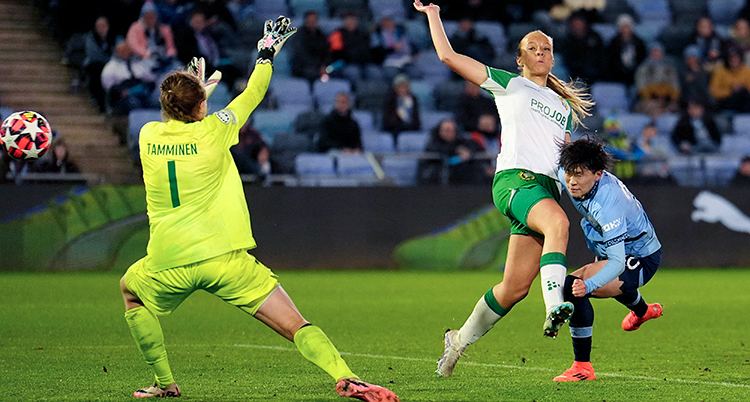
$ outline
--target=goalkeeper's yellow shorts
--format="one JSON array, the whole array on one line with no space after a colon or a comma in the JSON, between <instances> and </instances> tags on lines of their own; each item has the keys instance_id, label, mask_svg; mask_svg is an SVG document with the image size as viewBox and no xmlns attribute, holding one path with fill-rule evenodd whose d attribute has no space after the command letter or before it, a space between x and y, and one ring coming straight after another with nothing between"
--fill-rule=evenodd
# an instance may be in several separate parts
<instances>
[{"instance_id":1,"label":"goalkeeper's yellow shorts","mask_svg":"<svg viewBox=\"0 0 750 402\"><path fill-rule=\"evenodd\" d=\"M228 303L238 307L249 314L254 315L278 284L278 278L273 272L244 250L236 250L201 262L150 273L144 266L144 259L135 262L127 271L124 277L127 288L142 301L147 308L157 315L168 315L173 311L194 291L201 289L215 295Z\"/></svg>"}]
</instances>

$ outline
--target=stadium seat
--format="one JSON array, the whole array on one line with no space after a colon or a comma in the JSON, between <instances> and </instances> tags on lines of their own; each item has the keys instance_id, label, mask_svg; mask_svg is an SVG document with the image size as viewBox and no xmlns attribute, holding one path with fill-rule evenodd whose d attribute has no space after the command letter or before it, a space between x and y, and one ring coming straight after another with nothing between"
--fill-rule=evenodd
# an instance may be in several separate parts
<instances>
[{"instance_id":1,"label":"stadium seat","mask_svg":"<svg viewBox=\"0 0 750 402\"><path fill-rule=\"evenodd\" d=\"M423 80L412 80L410 83L411 92L418 100L420 107L420 111L429 111L435 109L434 84L432 82Z\"/></svg>"},{"instance_id":2,"label":"stadium seat","mask_svg":"<svg viewBox=\"0 0 750 402\"><path fill-rule=\"evenodd\" d=\"M328 6L331 16L332 16L340 20L347 12L352 12L363 18L369 18L370 12L368 4L368 0L327 0Z\"/></svg>"},{"instance_id":3,"label":"stadium seat","mask_svg":"<svg viewBox=\"0 0 750 402\"><path fill-rule=\"evenodd\" d=\"M389 84L378 80L366 80L357 83L355 95L357 100L356 107L357 109L368 110L375 113L380 113L382 110L390 89Z\"/></svg>"},{"instance_id":4,"label":"stadium seat","mask_svg":"<svg viewBox=\"0 0 750 402\"><path fill-rule=\"evenodd\" d=\"M507 47L507 39L505 35L505 31L503 26L500 22L494 21L476 21L473 26L477 32L486 36L497 52L505 52Z\"/></svg>"},{"instance_id":5,"label":"stadium seat","mask_svg":"<svg viewBox=\"0 0 750 402\"><path fill-rule=\"evenodd\" d=\"M544 28L540 24L533 22L510 22L506 28L507 46L510 53L515 55L518 46L522 38L528 33L535 30Z\"/></svg>"},{"instance_id":6,"label":"stadium seat","mask_svg":"<svg viewBox=\"0 0 750 402\"><path fill-rule=\"evenodd\" d=\"M375 131L362 131L362 137L361 135L363 149L364 151L371 152L375 154L391 153L395 152L395 147L393 135L390 133Z\"/></svg>"},{"instance_id":7,"label":"stadium seat","mask_svg":"<svg viewBox=\"0 0 750 402\"><path fill-rule=\"evenodd\" d=\"M232 98L226 83L222 82L219 82L210 98L209 97L207 101L208 111L209 114L214 113L224 108L231 102Z\"/></svg>"},{"instance_id":8,"label":"stadium seat","mask_svg":"<svg viewBox=\"0 0 750 402\"><path fill-rule=\"evenodd\" d=\"M374 21L379 21L384 16L388 15L395 21L402 21L407 19L405 4L404 0L379 0L375 1L370 1L370 11Z\"/></svg>"},{"instance_id":9,"label":"stadium seat","mask_svg":"<svg viewBox=\"0 0 750 402\"><path fill-rule=\"evenodd\" d=\"M750 137L750 114L741 113L739 114L735 114L732 120L732 130L735 135L745 136Z\"/></svg>"},{"instance_id":10,"label":"stadium seat","mask_svg":"<svg viewBox=\"0 0 750 402\"><path fill-rule=\"evenodd\" d=\"M657 39L664 47L666 53L671 55L678 56L681 61L684 48L691 43L693 34L695 29L694 24L682 23L683 24L671 23L663 28L658 35Z\"/></svg>"},{"instance_id":11,"label":"stadium seat","mask_svg":"<svg viewBox=\"0 0 750 402\"><path fill-rule=\"evenodd\" d=\"M661 115L656 118L654 122L658 131L660 135L663 135L669 137L674 129L680 116L676 113L667 113Z\"/></svg>"},{"instance_id":12,"label":"stadium seat","mask_svg":"<svg viewBox=\"0 0 750 402\"><path fill-rule=\"evenodd\" d=\"M397 186L413 186L417 184L417 178L419 158L392 155L388 155L383 157L381 165L386 177L391 178Z\"/></svg>"},{"instance_id":13,"label":"stadium seat","mask_svg":"<svg viewBox=\"0 0 750 402\"><path fill-rule=\"evenodd\" d=\"M257 110L252 113L253 124L256 129L260 131L265 141L272 145L275 135L282 132L294 132L294 124L295 117L307 109L300 107L293 107L289 106L282 109L274 110Z\"/></svg>"},{"instance_id":14,"label":"stadium seat","mask_svg":"<svg viewBox=\"0 0 750 402\"><path fill-rule=\"evenodd\" d=\"M429 138L429 132L425 131L404 131L397 136L396 147L397 152L424 152L425 147Z\"/></svg>"},{"instance_id":15,"label":"stadium seat","mask_svg":"<svg viewBox=\"0 0 750 402\"><path fill-rule=\"evenodd\" d=\"M454 117L453 112L447 111L425 111L420 113L421 127L425 130L430 130L435 127L439 125L442 120L447 119L453 119Z\"/></svg>"},{"instance_id":16,"label":"stadium seat","mask_svg":"<svg viewBox=\"0 0 750 402\"><path fill-rule=\"evenodd\" d=\"M297 16L304 15L305 12L310 11L316 11L320 15L327 16L329 13L328 6L326 0L287 0L290 10L290 15Z\"/></svg>"},{"instance_id":17,"label":"stadium seat","mask_svg":"<svg viewBox=\"0 0 750 402\"><path fill-rule=\"evenodd\" d=\"M255 9L255 17L261 21L264 21L269 19L275 21L279 15L283 15L287 16L291 15L286 1L272 0L255 0L253 4Z\"/></svg>"},{"instance_id":18,"label":"stadium seat","mask_svg":"<svg viewBox=\"0 0 750 402\"><path fill-rule=\"evenodd\" d=\"M437 85L435 89L436 109L442 111L455 112L458 110L461 97L464 91L465 81L463 80L453 80L449 81L446 81ZM487 91L482 90L482 96L491 96L485 92Z\"/></svg>"},{"instance_id":19,"label":"stadium seat","mask_svg":"<svg viewBox=\"0 0 750 402\"><path fill-rule=\"evenodd\" d=\"M442 63L437 55L434 51L429 52L423 52L419 54L414 63L414 65L420 72L423 79L428 80L436 84L449 80L452 72L446 65Z\"/></svg>"},{"instance_id":20,"label":"stadium seat","mask_svg":"<svg viewBox=\"0 0 750 402\"><path fill-rule=\"evenodd\" d=\"M358 124L361 132L369 131L373 131L376 129L374 120L373 113L367 110L352 110L352 117Z\"/></svg>"},{"instance_id":21,"label":"stadium seat","mask_svg":"<svg viewBox=\"0 0 750 402\"><path fill-rule=\"evenodd\" d=\"M620 124L621 130L625 132L630 138L638 138L640 134L643 129L652 119L647 115L639 113L625 113L617 116L617 118Z\"/></svg>"},{"instance_id":22,"label":"stadium seat","mask_svg":"<svg viewBox=\"0 0 750 402\"><path fill-rule=\"evenodd\" d=\"M596 82L591 85L591 96L596 103L596 107L599 113L605 115L613 113L629 112L629 98L627 92L627 88L624 84L616 82Z\"/></svg>"},{"instance_id":23,"label":"stadium seat","mask_svg":"<svg viewBox=\"0 0 750 402\"><path fill-rule=\"evenodd\" d=\"M670 8L667 0L650 0L646 1L640 0L629 0L628 3L633 9L639 21L648 23L654 21L671 21L672 16Z\"/></svg>"},{"instance_id":24,"label":"stadium seat","mask_svg":"<svg viewBox=\"0 0 750 402\"><path fill-rule=\"evenodd\" d=\"M715 24L732 25L737 17L737 15L741 9L745 6L745 0L708 0L707 4L708 14Z\"/></svg>"},{"instance_id":25,"label":"stadium seat","mask_svg":"<svg viewBox=\"0 0 750 402\"><path fill-rule=\"evenodd\" d=\"M330 110L338 93L344 92L352 96L352 90L351 85L347 79L330 78L326 81L317 80L312 83L312 94L313 98L321 110ZM354 107L354 99L351 99L352 103Z\"/></svg>"},{"instance_id":26,"label":"stadium seat","mask_svg":"<svg viewBox=\"0 0 750 402\"><path fill-rule=\"evenodd\" d=\"M604 43L609 43L618 33L618 29L616 25L611 23L591 23L591 28L600 35Z\"/></svg>"},{"instance_id":27,"label":"stadium seat","mask_svg":"<svg viewBox=\"0 0 750 402\"><path fill-rule=\"evenodd\" d=\"M313 142L310 136L304 134L284 132L276 134L270 149L272 159L275 163L275 167L278 173L287 174L295 173L295 159L298 154L313 152L314 150Z\"/></svg>"},{"instance_id":28,"label":"stadium seat","mask_svg":"<svg viewBox=\"0 0 750 402\"><path fill-rule=\"evenodd\" d=\"M689 187L699 187L705 184L705 177L704 172L701 166L701 161L700 157L677 155L668 158L667 162L670 174L680 186Z\"/></svg>"},{"instance_id":29,"label":"stadium seat","mask_svg":"<svg viewBox=\"0 0 750 402\"><path fill-rule=\"evenodd\" d=\"M375 178L375 173L372 166L365 155L359 154L360 155L352 154L339 154L336 159L336 171L339 176L355 176L361 178Z\"/></svg>"},{"instance_id":30,"label":"stadium seat","mask_svg":"<svg viewBox=\"0 0 750 402\"><path fill-rule=\"evenodd\" d=\"M691 26L693 29L695 23L699 18L708 14L707 1L705 0L670 0L670 8L672 12L674 24L685 25Z\"/></svg>"},{"instance_id":31,"label":"stadium seat","mask_svg":"<svg viewBox=\"0 0 750 402\"><path fill-rule=\"evenodd\" d=\"M128 131L127 144L133 158L137 160L139 157L139 136L141 128L147 123L154 121L162 121L161 113L159 109L134 109L128 113Z\"/></svg>"},{"instance_id":32,"label":"stadium seat","mask_svg":"<svg viewBox=\"0 0 750 402\"><path fill-rule=\"evenodd\" d=\"M274 76L270 84L270 91L280 107L291 105L301 105L309 108L313 108L313 100L309 81L303 78L293 77Z\"/></svg>"},{"instance_id":33,"label":"stadium seat","mask_svg":"<svg viewBox=\"0 0 750 402\"><path fill-rule=\"evenodd\" d=\"M432 47L432 43L428 27L425 19L411 19L403 22L407 36L417 52L421 51L428 50Z\"/></svg>"},{"instance_id":34,"label":"stadium seat","mask_svg":"<svg viewBox=\"0 0 750 402\"><path fill-rule=\"evenodd\" d=\"M750 155L750 136L734 135L726 135L726 134L721 137L720 153L724 155L730 155L743 156Z\"/></svg>"},{"instance_id":35,"label":"stadium seat","mask_svg":"<svg viewBox=\"0 0 750 402\"><path fill-rule=\"evenodd\" d=\"M332 176L335 175L334 158L332 155L323 153L300 153L295 158L295 172L299 175L328 175Z\"/></svg>"},{"instance_id":36,"label":"stadium seat","mask_svg":"<svg viewBox=\"0 0 750 402\"><path fill-rule=\"evenodd\" d=\"M705 185L710 186L727 186L735 174L740 164L740 157L719 155L708 155L704 157L705 175Z\"/></svg>"}]
</instances>

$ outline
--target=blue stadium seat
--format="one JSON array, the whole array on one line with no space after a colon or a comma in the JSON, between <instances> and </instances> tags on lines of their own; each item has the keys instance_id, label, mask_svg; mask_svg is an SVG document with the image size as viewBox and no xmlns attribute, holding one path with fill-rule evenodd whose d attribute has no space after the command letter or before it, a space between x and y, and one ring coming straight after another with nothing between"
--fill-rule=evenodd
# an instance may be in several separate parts
<instances>
[{"instance_id":1,"label":"blue stadium seat","mask_svg":"<svg viewBox=\"0 0 750 402\"><path fill-rule=\"evenodd\" d=\"M407 36L417 51L428 50L432 47L432 42L427 24L425 19L415 19L404 21L404 26Z\"/></svg>"},{"instance_id":2,"label":"blue stadium seat","mask_svg":"<svg viewBox=\"0 0 750 402\"><path fill-rule=\"evenodd\" d=\"M316 11L320 15L327 16L329 12L328 7L326 0L287 0L290 10L290 14L295 16L304 15L305 12L310 11Z\"/></svg>"},{"instance_id":3,"label":"blue stadium seat","mask_svg":"<svg viewBox=\"0 0 750 402\"><path fill-rule=\"evenodd\" d=\"M642 22L647 21L649 22L654 21L671 21L672 16L669 4L667 0L650 0L646 1L640 0L629 0L628 3L633 9L638 18L638 20Z\"/></svg>"},{"instance_id":4,"label":"blue stadium seat","mask_svg":"<svg viewBox=\"0 0 750 402\"><path fill-rule=\"evenodd\" d=\"M361 132L372 131L376 130L374 119L372 112L365 110L352 110L352 117L358 124Z\"/></svg>"},{"instance_id":5,"label":"blue stadium seat","mask_svg":"<svg viewBox=\"0 0 750 402\"><path fill-rule=\"evenodd\" d=\"M737 17L738 13L745 5L745 0L708 0L707 4L708 14L715 24L732 25Z\"/></svg>"},{"instance_id":6,"label":"blue stadium seat","mask_svg":"<svg viewBox=\"0 0 750 402\"><path fill-rule=\"evenodd\" d=\"M591 28L600 35L605 44L608 44L618 33L618 29L616 25L612 23L591 23Z\"/></svg>"},{"instance_id":7,"label":"blue stadium seat","mask_svg":"<svg viewBox=\"0 0 750 402\"><path fill-rule=\"evenodd\" d=\"M735 174L740 164L740 157L719 155L708 155L704 157L705 175L706 185L721 186L727 186Z\"/></svg>"},{"instance_id":8,"label":"blue stadium seat","mask_svg":"<svg viewBox=\"0 0 750 402\"><path fill-rule=\"evenodd\" d=\"M381 164L386 177L393 179L394 183L399 186L413 186L417 184L417 178L419 158L390 155L387 155L383 157Z\"/></svg>"},{"instance_id":9,"label":"blue stadium seat","mask_svg":"<svg viewBox=\"0 0 750 402\"><path fill-rule=\"evenodd\" d=\"M379 0L375 1L370 1L370 9L374 21L379 21L383 16L388 15L395 21L402 21L407 19L405 4L403 0Z\"/></svg>"},{"instance_id":10,"label":"blue stadium seat","mask_svg":"<svg viewBox=\"0 0 750 402\"><path fill-rule=\"evenodd\" d=\"M750 136L742 135L728 135L724 134L721 139L720 153L724 155L732 155L743 156L750 155Z\"/></svg>"},{"instance_id":11,"label":"blue stadium seat","mask_svg":"<svg viewBox=\"0 0 750 402\"><path fill-rule=\"evenodd\" d=\"M295 172L299 175L328 175L332 176L335 175L334 158L332 155L324 153L300 153L295 158Z\"/></svg>"},{"instance_id":12,"label":"blue stadium seat","mask_svg":"<svg viewBox=\"0 0 750 402\"><path fill-rule=\"evenodd\" d=\"M293 77L274 76L270 84L270 90L274 98L278 102L279 106L296 105L302 105L312 109L313 105L313 99L310 86L309 81L303 78Z\"/></svg>"},{"instance_id":13,"label":"blue stadium seat","mask_svg":"<svg viewBox=\"0 0 750 402\"><path fill-rule=\"evenodd\" d=\"M255 128L260 131L265 141L271 145L276 134L284 132L294 132L293 122L297 116L308 108L288 106L284 108L275 110L257 110L252 113L251 117Z\"/></svg>"},{"instance_id":14,"label":"blue stadium seat","mask_svg":"<svg viewBox=\"0 0 750 402\"><path fill-rule=\"evenodd\" d=\"M270 19L275 21L279 15L283 15L287 16L291 15L286 1L272 0L255 0L254 3L256 19L257 18L262 21Z\"/></svg>"},{"instance_id":15,"label":"blue stadium seat","mask_svg":"<svg viewBox=\"0 0 750 402\"><path fill-rule=\"evenodd\" d=\"M336 171L339 176L356 176L362 178L373 178L376 176L372 166L365 155L359 154L360 155L352 154L342 154L337 156L336 161Z\"/></svg>"},{"instance_id":16,"label":"blue stadium seat","mask_svg":"<svg viewBox=\"0 0 750 402\"><path fill-rule=\"evenodd\" d=\"M442 63L434 50L430 52L421 52L414 63L414 65L421 73L424 80L428 80L436 84L450 79L451 71L446 65Z\"/></svg>"},{"instance_id":17,"label":"blue stadium seat","mask_svg":"<svg viewBox=\"0 0 750 402\"><path fill-rule=\"evenodd\" d=\"M395 152L395 147L393 135L385 132L371 131L362 131L361 139L362 139L363 150L377 154L390 153Z\"/></svg>"},{"instance_id":18,"label":"blue stadium seat","mask_svg":"<svg viewBox=\"0 0 750 402\"><path fill-rule=\"evenodd\" d=\"M618 120L620 123L621 130L625 132L631 138L638 138L643 128L652 120L648 115L639 113L625 113L617 116Z\"/></svg>"},{"instance_id":19,"label":"blue stadium seat","mask_svg":"<svg viewBox=\"0 0 750 402\"><path fill-rule=\"evenodd\" d=\"M375 113L380 113L382 110L390 89L389 84L379 80L365 80L357 83L355 94L357 101L357 109L368 110Z\"/></svg>"},{"instance_id":20,"label":"blue stadium seat","mask_svg":"<svg viewBox=\"0 0 750 402\"><path fill-rule=\"evenodd\" d=\"M486 36L497 52L505 52L507 47L507 40L503 26L500 22L494 21L476 21L473 26L477 32Z\"/></svg>"},{"instance_id":21,"label":"blue stadium seat","mask_svg":"<svg viewBox=\"0 0 750 402\"><path fill-rule=\"evenodd\" d=\"M676 113L667 113L661 115L656 118L654 122L658 131L660 135L663 135L669 137L674 129L680 116Z\"/></svg>"},{"instance_id":22,"label":"blue stadium seat","mask_svg":"<svg viewBox=\"0 0 750 402\"><path fill-rule=\"evenodd\" d=\"M420 107L420 111L427 111L435 109L434 84L432 82L424 80L412 80L410 83L411 92L418 100Z\"/></svg>"},{"instance_id":23,"label":"blue stadium seat","mask_svg":"<svg viewBox=\"0 0 750 402\"><path fill-rule=\"evenodd\" d=\"M750 114L742 113L733 115L735 116L732 119L732 124L733 132L737 135L750 137Z\"/></svg>"},{"instance_id":24,"label":"blue stadium seat","mask_svg":"<svg viewBox=\"0 0 750 402\"><path fill-rule=\"evenodd\" d=\"M312 83L312 92L313 98L321 110L330 110L335 100L336 94L343 92L350 94L350 97L353 98L351 85L347 79L330 78L326 81L317 80ZM354 107L354 99L351 99L352 103Z\"/></svg>"},{"instance_id":25,"label":"blue stadium seat","mask_svg":"<svg viewBox=\"0 0 750 402\"><path fill-rule=\"evenodd\" d=\"M675 155L667 159L670 174L680 186L689 187L699 187L704 185L705 181L705 175L701 165L701 161L700 157L679 155Z\"/></svg>"},{"instance_id":26,"label":"blue stadium seat","mask_svg":"<svg viewBox=\"0 0 750 402\"><path fill-rule=\"evenodd\" d=\"M135 159L139 159L139 136L141 128L148 122L157 121L162 121L161 113L159 109L134 109L129 112L128 117L128 131L127 144L133 158Z\"/></svg>"},{"instance_id":27,"label":"blue stadium seat","mask_svg":"<svg viewBox=\"0 0 750 402\"><path fill-rule=\"evenodd\" d=\"M596 103L596 107L600 114L606 115L612 113L620 113L629 111L629 98L627 92L627 88L624 84L616 82L596 82L591 85L591 96Z\"/></svg>"},{"instance_id":28,"label":"blue stadium seat","mask_svg":"<svg viewBox=\"0 0 750 402\"><path fill-rule=\"evenodd\" d=\"M453 119L454 117L453 113L449 111L428 111L420 112L421 126L424 130L430 130L435 127L439 125L439 123L445 119Z\"/></svg>"},{"instance_id":29,"label":"blue stadium seat","mask_svg":"<svg viewBox=\"0 0 750 402\"><path fill-rule=\"evenodd\" d=\"M429 132L425 131L404 131L399 134L397 138L396 147L397 152L424 152L425 147L429 138Z\"/></svg>"},{"instance_id":30,"label":"blue stadium seat","mask_svg":"<svg viewBox=\"0 0 750 402\"><path fill-rule=\"evenodd\" d=\"M211 96L207 101L208 111L209 114L214 113L224 108L231 102L232 98L226 83L223 82L219 82Z\"/></svg>"}]
</instances>

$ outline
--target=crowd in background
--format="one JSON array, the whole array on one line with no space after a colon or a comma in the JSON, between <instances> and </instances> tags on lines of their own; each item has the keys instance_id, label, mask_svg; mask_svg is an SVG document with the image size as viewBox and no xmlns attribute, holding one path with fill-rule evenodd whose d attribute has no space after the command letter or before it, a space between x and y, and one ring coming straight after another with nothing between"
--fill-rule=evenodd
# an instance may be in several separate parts
<instances>
[{"instance_id":1,"label":"crowd in background","mask_svg":"<svg viewBox=\"0 0 750 402\"><path fill-rule=\"evenodd\" d=\"M80 81L73 84L86 88L99 112L124 117L133 109L158 108L158 84L169 71L184 66L194 55L206 58L209 71L219 68L229 97L242 91L252 67L255 43L262 34L262 22L277 10L291 16L299 31L288 43L288 57L276 61L274 80L292 77L305 79L310 90L318 82L345 80L349 89L335 92L324 103L315 97L309 109L289 111L296 128L290 135L304 138L296 152L359 154L368 150L363 137L373 130L389 133L397 144L401 133L424 133L425 143L417 177L418 183L490 183L494 159L502 144L494 103L480 88L437 66L423 18L415 13L409 0L328 0L312 1L278 0L275 4L266 0L116 0L110 1L36 0L56 38L66 49L66 61L80 72ZM515 51L521 35L539 28L554 37L556 64L553 74L578 81L592 89L599 84L617 84L624 88L624 106L617 108L600 107L575 134L597 133L619 160L616 174L625 179L670 180L666 159L673 155L718 154L725 135L734 133L731 122L734 115L750 112L750 8L743 2L717 25L708 12L708 0L692 14L682 12L678 0L656 0L646 12L637 1L620 0L524 2L520 1L450 0L439 3L453 49L491 66L516 72ZM251 117L240 144L233 150L241 172L263 177L273 173L294 173L294 153L278 144ZM273 88L260 108L282 109ZM647 116L636 132L624 120L627 115ZM364 127L356 112L360 110L371 112L374 127ZM426 112L437 110L451 113L438 121L425 119ZM669 125L658 124L663 115L673 116ZM377 83L378 91L365 92L364 87ZM502 38L487 28L488 24L499 28ZM431 97L425 103L425 84Z\"/></svg>"}]
</instances>

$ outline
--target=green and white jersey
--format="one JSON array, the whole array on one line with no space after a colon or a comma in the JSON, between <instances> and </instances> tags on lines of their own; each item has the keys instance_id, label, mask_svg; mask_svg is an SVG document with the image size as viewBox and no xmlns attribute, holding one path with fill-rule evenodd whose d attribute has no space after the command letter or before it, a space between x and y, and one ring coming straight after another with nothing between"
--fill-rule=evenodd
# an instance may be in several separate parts
<instances>
[{"instance_id":1,"label":"green and white jersey","mask_svg":"<svg viewBox=\"0 0 750 402\"><path fill-rule=\"evenodd\" d=\"M503 70L487 67L488 79L480 86L493 96L501 120L502 130L501 134L502 148L497 158L496 171L511 169L524 169L551 177L556 180L557 163L559 158L559 147L564 142L566 134L571 132L572 111L569 102L547 87L542 87L527 78Z\"/></svg>"},{"instance_id":2,"label":"green and white jersey","mask_svg":"<svg viewBox=\"0 0 750 402\"><path fill-rule=\"evenodd\" d=\"M201 121L189 123L174 120L147 123L141 130L139 142L150 230L150 235L145 262L146 269L153 272L198 262L236 250L253 248L257 245L252 235L250 219L242 182L230 151L231 146L238 143L239 130L263 98L270 81L272 68L268 63L256 66L250 78L247 89L230 103L227 108L206 117Z\"/></svg>"}]
</instances>

